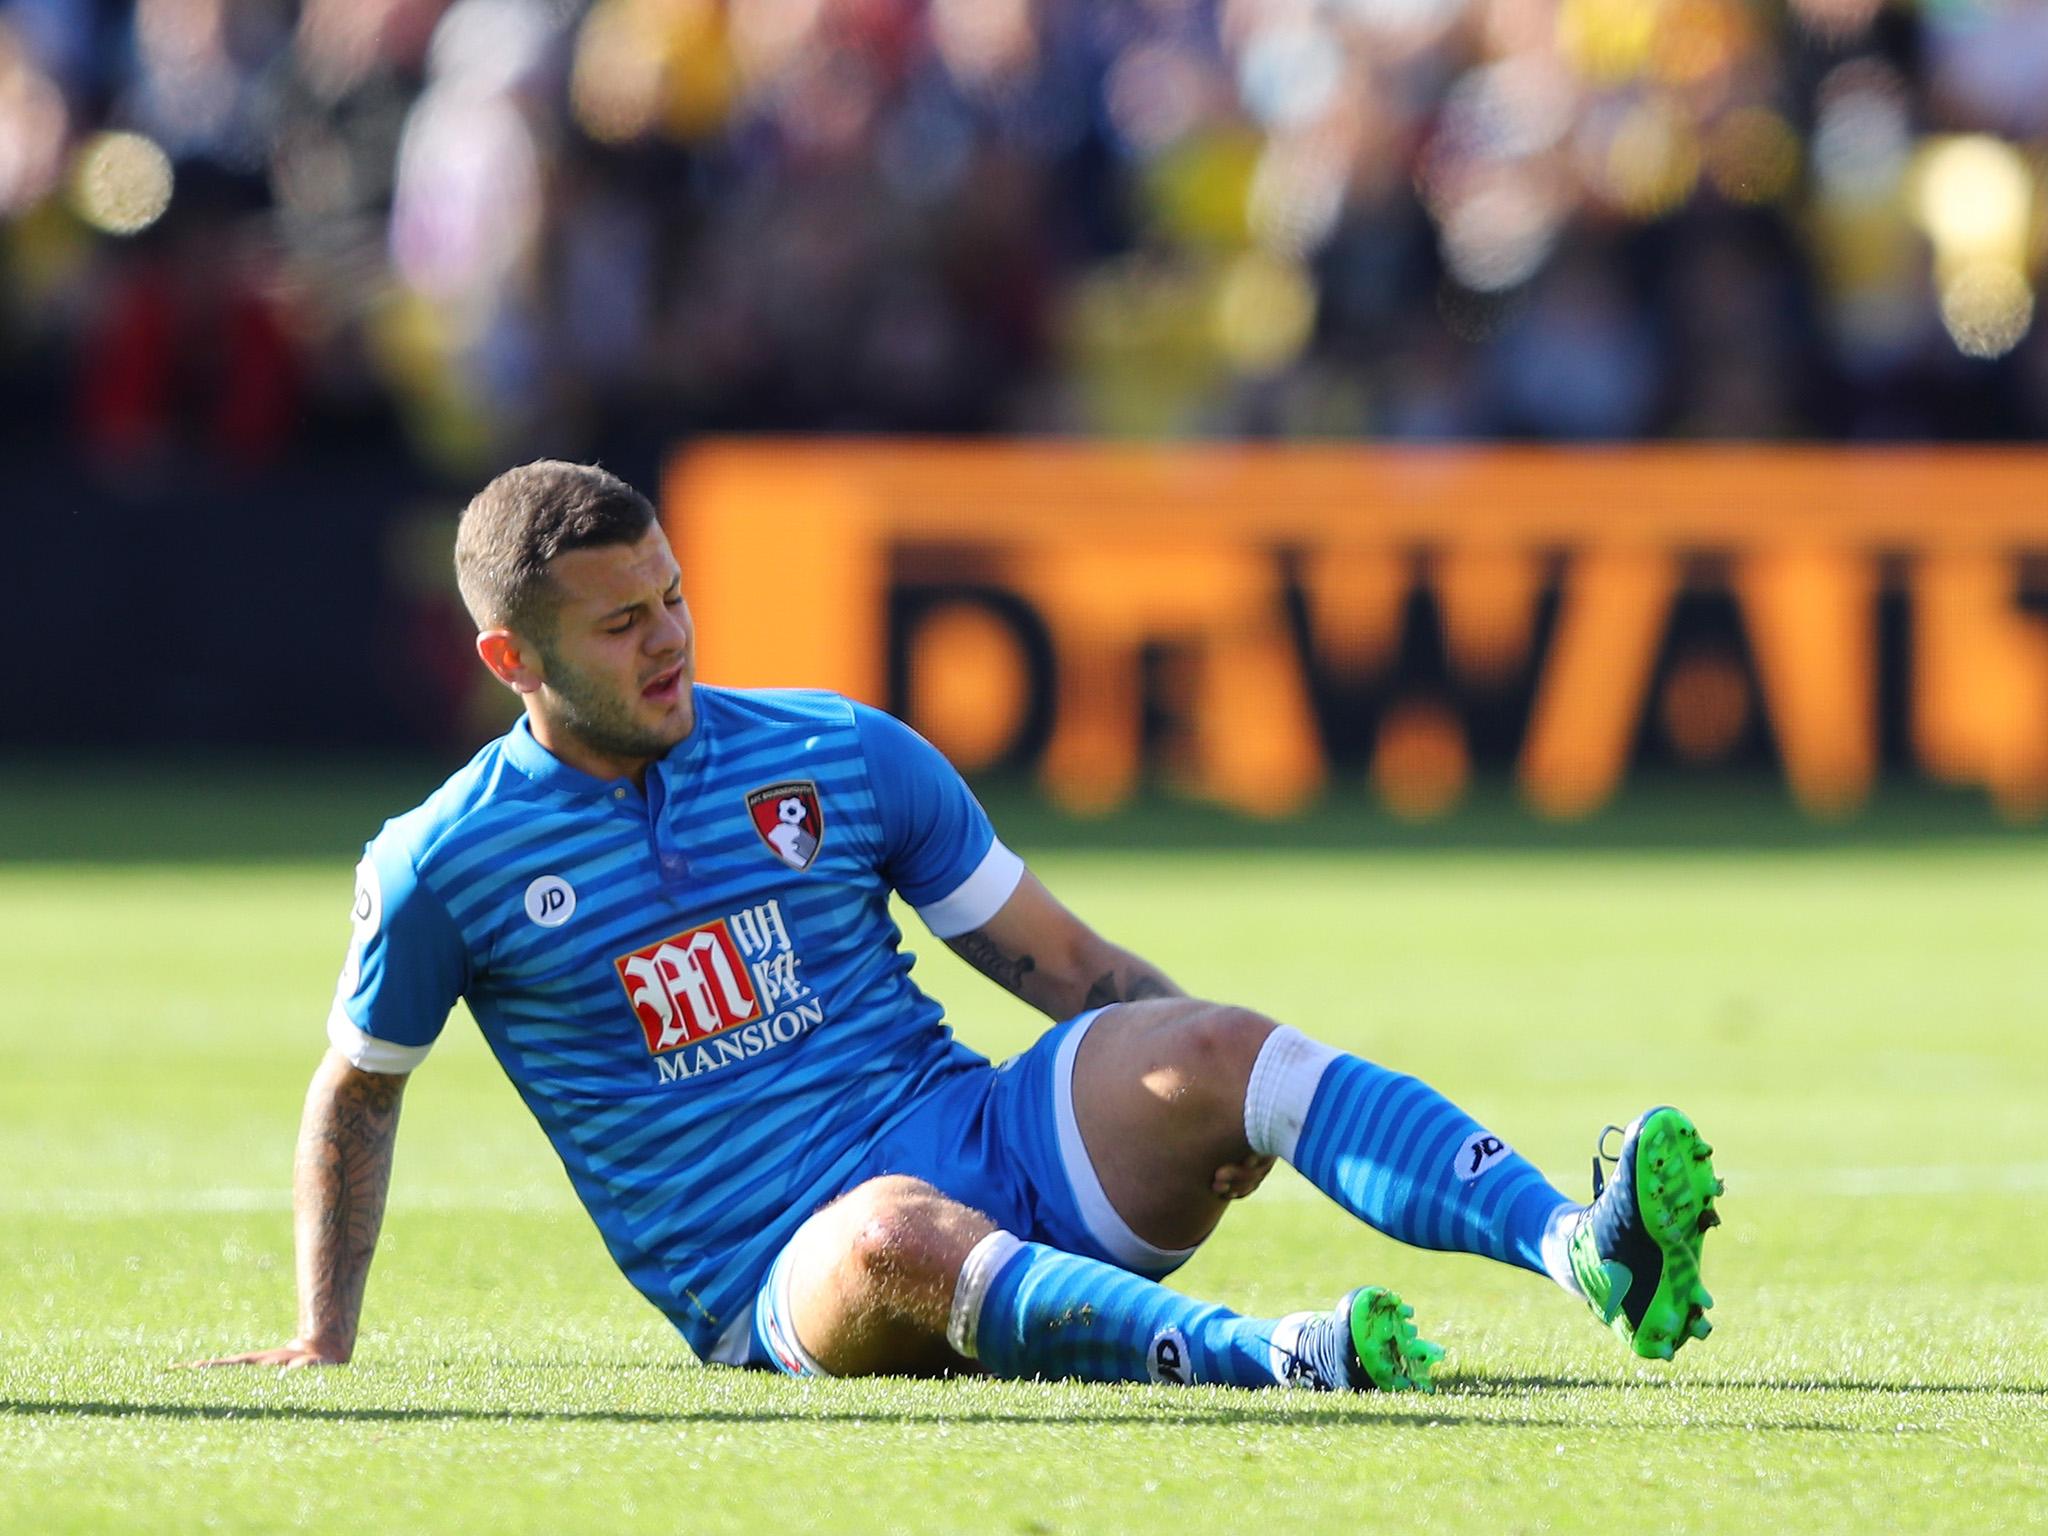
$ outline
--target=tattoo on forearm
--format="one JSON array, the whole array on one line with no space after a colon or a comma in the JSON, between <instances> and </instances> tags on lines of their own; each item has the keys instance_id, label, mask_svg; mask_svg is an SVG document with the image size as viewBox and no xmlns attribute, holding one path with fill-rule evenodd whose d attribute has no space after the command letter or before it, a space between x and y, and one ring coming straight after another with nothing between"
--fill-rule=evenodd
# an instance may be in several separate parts
<instances>
[{"instance_id":1,"label":"tattoo on forearm","mask_svg":"<svg viewBox=\"0 0 2048 1536\"><path fill-rule=\"evenodd\" d=\"M1068 959L1056 954L1043 967L1032 953L1012 952L985 929L975 929L947 940L951 947L985 976L1056 1020L1116 1002L1179 996L1180 991L1169 978L1137 956L1100 943L1067 946L1078 952ZM1089 970L1107 964L1091 985L1084 982Z\"/></svg>"},{"instance_id":2,"label":"tattoo on forearm","mask_svg":"<svg viewBox=\"0 0 2048 1536\"><path fill-rule=\"evenodd\" d=\"M1029 954L1010 955L992 941L979 929L958 936L951 941L954 949L985 975L1006 989L1021 996L1024 978L1036 969L1035 959Z\"/></svg>"},{"instance_id":3,"label":"tattoo on forearm","mask_svg":"<svg viewBox=\"0 0 2048 1536\"><path fill-rule=\"evenodd\" d=\"M1089 988L1082 1006L1084 1011L1113 1003L1177 995L1174 988L1156 973L1141 969L1133 972L1127 981L1120 979L1113 968L1099 976Z\"/></svg>"},{"instance_id":4,"label":"tattoo on forearm","mask_svg":"<svg viewBox=\"0 0 2048 1536\"><path fill-rule=\"evenodd\" d=\"M350 1073L322 1100L310 1102L300 1138L295 1175L301 1337L339 1337L346 1347L353 1344L370 1262L377 1242L389 1183L404 1076Z\"/></svg>"}]
</instances>

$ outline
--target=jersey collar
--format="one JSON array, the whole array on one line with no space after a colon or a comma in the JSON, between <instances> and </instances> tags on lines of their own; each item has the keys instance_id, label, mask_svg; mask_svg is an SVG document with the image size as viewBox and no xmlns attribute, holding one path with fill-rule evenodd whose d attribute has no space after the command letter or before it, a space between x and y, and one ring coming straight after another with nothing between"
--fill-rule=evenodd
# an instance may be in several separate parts
<instances>
[{"instance_id":1,"label":"jersey collar","mask_svg":"<svg viewBox=\"0 0 2048 1536\"><path fill-rule=\"evenodd\" d=\"M524 776L545 787L591 797L637 797L639 792L627 778L600 779L559 760L532 733L530 718L523 714L504 739L504 755ZM655 770L669 776L689 762L700 749L705 734L701 692L698 694L695 724L690 734L653 765Z\"/></svg>"}]
</instances>

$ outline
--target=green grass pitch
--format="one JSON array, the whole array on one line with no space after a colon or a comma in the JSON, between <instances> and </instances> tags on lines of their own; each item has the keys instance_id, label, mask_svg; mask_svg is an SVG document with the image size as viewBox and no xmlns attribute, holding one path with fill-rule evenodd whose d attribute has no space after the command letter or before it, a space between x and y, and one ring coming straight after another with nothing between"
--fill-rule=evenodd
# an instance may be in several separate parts
<instances>
[{"instance_id":1,"label":"green grass pitch","mask_svg":"<svg viewBox=\"0 0 2048 1536\"><path fill-rule=\"evenodd\" d=\"M1474 1259L1408 1251L1352 1224L1286 1171L1233 1215L1176 1283L1251 1312L1325 1303L1362 1280L1397 1287L1449 1353L1440 1395L1380 1399L972 1381L805 1383L701 1368L610 1266L546 1146L464 1019L413 1084L357 1364L320 1373L172 1372L174 1360L283 1341L293 1318L287 1179L293 1134L346 930L347 846L237 862L236 826L269 825L224 797L204 853L155 848L131 863L62 859L53 825L91 810L106 848L165 808L91 793L26 805L17 780L0 828L19 851L0 863L0 1531L411 1530L1219 1531L2048 1528L2048 842L1993 835L1689 848L1440 846L1344 852L1048 849L1033 862L1074 906L1200 991L1248 1003L1437 1082L1581 1196L1598 1127L1668 1098L1699 1120L1730 1186L1706 1262L1718 1331L1665 1368L1639 1363L1548 1283ZM1023 1045L1036 1023L912 927L921 974L970 1042L994 1054Z\"/></svg>"}]
</instances>

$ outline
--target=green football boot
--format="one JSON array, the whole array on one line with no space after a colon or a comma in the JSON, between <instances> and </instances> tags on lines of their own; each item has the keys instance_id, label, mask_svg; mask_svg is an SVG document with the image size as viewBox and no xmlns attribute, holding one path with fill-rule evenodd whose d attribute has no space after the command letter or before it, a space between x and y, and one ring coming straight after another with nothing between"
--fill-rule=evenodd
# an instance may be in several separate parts
<instances>
[{"instance_id":1,"label":"green football boot","mask_svg":"<svg viewBox=\"0 0 2048 1536\"><path fill-rule=\"evenodd\" d=\"M1420 1338L1412 1319L1414 1310L1388 1289L1368 1285L1349 1292L1327 1313L1295 1313L1279 1320L1273 1338L1276 1377L1286 1385L1326 1391L1436 1391L1430 1372L1443 1355L1441 1347Z\"/></svg>"},{"instance_id":2,"label":"green football boot","mask_svg":"<svg viewBox=\"0 0 2048 1536\"><path fill-rule=\"evenodd\" d=\"M1725 1187L1714 1173L1710 1148L1684 1113L1668 1106L1646 1112L1623 1131L1618 1157L1604 1152L1607 1137L1619 1128L1607 1126L1593 1165L1595 1199L1578 1220L1568 1249L1573 1272L1595 1315L1645 1358L1669 1360L1690 1339L1705 1338L1712 1330L1705 1313L1715 1303L1700 1279L1700 1255L1705 1233L1721 1222L1714 1203ZM1601 1159L1616 1163L1613 1176L1603 1181Z\"/></svg>"}]
</instances>

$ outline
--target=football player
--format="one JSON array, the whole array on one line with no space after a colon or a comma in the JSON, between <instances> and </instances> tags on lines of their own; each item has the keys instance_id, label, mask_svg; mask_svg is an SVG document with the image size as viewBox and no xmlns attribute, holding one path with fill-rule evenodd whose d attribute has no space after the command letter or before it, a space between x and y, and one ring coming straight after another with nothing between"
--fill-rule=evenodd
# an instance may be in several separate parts
<instances>
[{"instance_id":1,"label":"football player","mask_svg":"<svg viewBox=\"0 0 2048 1536\"><path fill-rule=\"evenodd\" d=\"M918 1373L978 1367L998 1375L1393 1390L1427 1388L1437 1355L1394 1294L1363 1285L1326 1310L1250 1319L1160 1285L1282 1158L1354 1217L1407 1244L1480 1254L1548 1276L1646 1356L1663 1358L1709 1330L1699 1256L1719 1191L1707 1145L1677 1109L1651 1109L1621 1132L1613 1175L1586 1206L1565 1197L1498 1136L1425 1084L1246 1009L1190 998L1161 969L1091 930L1006 847L959 776L931 746L891 716L827 692L729 690L698 683L683 577L649 501L603 469L545 460L500 474L467 507L456 540L456 568L483 664L524 702L522 721L372 840L357 871L354 932L301 1127L295 1181L299 1329L287 1345L211 1362L296 1366L349 1360L383 1212L402 1095L460 997L548 1137L617 1264L704 1360L801 1374ZM1028 1050L995 1066L951 1037L938 1004L916 987L887 903L893 890L972 965L1054 1021Z\"/></svg>"}]
</instances>

